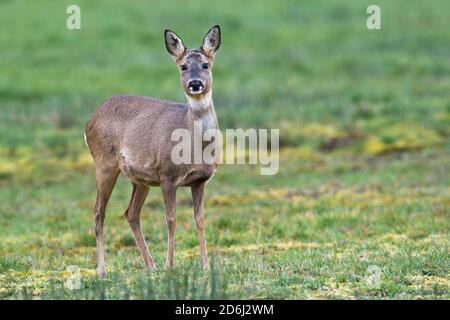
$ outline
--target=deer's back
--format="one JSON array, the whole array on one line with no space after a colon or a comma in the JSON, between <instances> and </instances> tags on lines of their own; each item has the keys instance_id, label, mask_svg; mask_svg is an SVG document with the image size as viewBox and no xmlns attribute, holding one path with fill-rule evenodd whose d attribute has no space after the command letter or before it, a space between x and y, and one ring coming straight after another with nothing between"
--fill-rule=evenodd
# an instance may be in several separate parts
<instances>
[{"instance_id":1,"label":"deer's back","mask_svg":"<svg viewBox=\"0 0 450 320\"><path fill-rule=\"evenodd\" d=\"M208 180L214 173L216 165L199 164L195 165L175 165L171 159L171 153L175 142L171 140L172 132L176 129L186 129L188 125L187 115L188 111L188 105L146 97L134 96L117 96L107 100L96 110L86 125L86 141L93 157L96 165L108 169L120 170L129 180L148 185L159 185L162 179L168 179L179 185L192 185L199 181Z\"/></svg>"},{"instance_id":2,"label":"deer's back","mask_svg":"<svg viewBox=\"0 0 450 320\"><path fill-rule=\"evenodd\" d=\"M114 96L102 103L92 115L85 127L86 142L95 161L111 159L111 161L119 159L121 147L125 142L132 144L139 142L143 150L150 145L147 144L162 143L164 141L157 141L154 137L155 133L159 131L159 138L164 137L178 127L185 127L184 120L186 116L187 108L186 104L177 103L169 101L160 100L148 97L136 96ZM159 146L152 146L156 148Z\"/></svg>"}]
</instances>

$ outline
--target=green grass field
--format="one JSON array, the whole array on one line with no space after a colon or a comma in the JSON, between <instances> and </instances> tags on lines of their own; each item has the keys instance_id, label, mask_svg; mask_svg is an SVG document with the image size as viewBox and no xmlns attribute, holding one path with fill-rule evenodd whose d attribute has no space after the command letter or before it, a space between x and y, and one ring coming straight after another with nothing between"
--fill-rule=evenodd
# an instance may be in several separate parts
<instances>
[{"instance_id":1,"label":"green grass field","mask_svg":"<svg viewBox=\"0 0 450 320\"><path fill-rule=\"evenodd\" d=\"M450 2L442 0L424 1L376 1L381 8L382 30L368 31L366 8L375 1L168 1L155 4L149 1L3 1L0 5L0 214L0 299L176 299L180 298L309 299L449 299L450 155ZM199 46L205 33L212 24L221 24L223 37L214 70L214 101L221 128L280 128L280 172L274 176L261 176L257 165L222 165L207 188L206 231L212 270L201 271L198 261L198 245L188 189L178 190L175 270L164 271L166 232L163 204L159 188L152 188L142 213L142 223L147 242L160 270L148 274L123 214L131 193L131 184L121 177L109 203L105 225L107 279L96 278L95 236L92 229L95 182L92 161L83 140L83 126L94 109L110 95L135 94L184 101L177 71L163 44L163 32L167 27L179 33L188 47ZM75 2L82 8L82 30L69 32L66 27L66 7ZM81 272L81 289L70 289L73 265ZM373 267L381 272L380 286L371 285Z\"/></svg>"}]
</instances>

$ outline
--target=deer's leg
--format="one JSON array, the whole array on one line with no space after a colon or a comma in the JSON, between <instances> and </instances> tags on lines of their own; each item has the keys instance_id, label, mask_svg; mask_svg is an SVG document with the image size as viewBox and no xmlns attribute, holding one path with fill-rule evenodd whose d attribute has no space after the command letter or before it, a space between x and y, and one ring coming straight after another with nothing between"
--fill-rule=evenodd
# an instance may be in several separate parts
<instances>
[{"instance_id":1,"label":"deer's leg","mask_svg":"<svg viewBox=\"0 0 450 320\"><path fill-rule=\"evenodd\" d=\"M98 265L97 270L97 274L102 277L106 276L105 266L103 229L105 214L105 210L119 173L118 169L104 168L97 167L96 170L96 180L97 196L94 211L94 231L96 236L97 252L97 259Z\"/></svg>"},{"instance_id":2,"label":"deer's leg","mask_svg":"<svg viewBox=\"0 0 450 320\"><path fill-rule=\"evenodd\" d=\"M208 266L208 257L205 237L204 226L204 189L205 183L202 183L191 187L191 191L193 203L194 219L196 224L199 242L200 248L200 258L202 266L205 270Z\"/></svg>"},{"instance_id":3,"label":"deer's leg","mask_svg":"<svg viewBox=\"0 0 450 320\"><path fill-rule=\"evenodd\" d=\"M173 183L169 182L165 182L161 184L164 201L166 209L166 222L168 229L168 235L166 263L166 268L172 268L173 266L174 243L174 239L176 224L176 187Z\"/></svg>"},{"instance_id":4,"label":"deer's leg","mask_svg":"<svg viewBox=\"0 0 450 320\"><path fill-rule=\"evenodd\" d=\"M147 196L149 191L149 187L133 183L133 190L129 205L124 214L125 217L129 223L131 228L137 245L143 257L145 263L148 269L152 270L156 269L155 263L150 253L143 234L140 223L140 215L142 207Z\"/></svg>"}]
</instances>

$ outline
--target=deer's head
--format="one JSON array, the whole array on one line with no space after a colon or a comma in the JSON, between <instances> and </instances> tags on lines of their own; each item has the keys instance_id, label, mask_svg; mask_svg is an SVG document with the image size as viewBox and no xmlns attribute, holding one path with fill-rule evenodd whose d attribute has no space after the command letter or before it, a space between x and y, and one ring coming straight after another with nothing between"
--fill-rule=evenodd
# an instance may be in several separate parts
<instances>
[{"instance_id":1,"label":"deer's head","mask_svg":"<svg viewBox=\"0 0 450 320\"><path fill-rule=\"evenodd\" d=\"M221 34L220 27L217 25L211 28L205 36L201 48L187 49L180 38L173 32L169 30L165 30L165 44L168 51L173 57L179 69L182 85L186 95L194 99L200 99L210 92L212 85L212 75L211 71L215 53L219 49L221 42Z\"/></svg>"}]
</instances>

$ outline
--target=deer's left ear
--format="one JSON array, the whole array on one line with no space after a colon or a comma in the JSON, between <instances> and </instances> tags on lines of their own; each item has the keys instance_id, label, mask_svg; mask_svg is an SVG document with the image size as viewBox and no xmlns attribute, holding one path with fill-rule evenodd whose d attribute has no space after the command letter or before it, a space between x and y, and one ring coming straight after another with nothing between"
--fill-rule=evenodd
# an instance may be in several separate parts
<instances>
[{"instance_id":1,"label":"deer's left ear","mask_svg":"<svg viewBox=\"0 0 450 320\"><path fill-rule=\"evenodd\" d=\"M165 30L165 34L164 35L166 48L167 50L176 60L181 58L186 50L186 49L181 39L173 32L169 30Z\"/></svg>"},{"instance_id":2,"label":"deer's left ear","mask_svg":"<svg viewBox=\"0 0 450 320\"><path fill-rule=\"evenodd\" d=\"M221 33L220 26L218 25L214 25L208 32L205 36L203 42L202 48L203 50L208 56L213 57L215 52L219 49L221 42Z\"/></svg>"}]
</instances>

